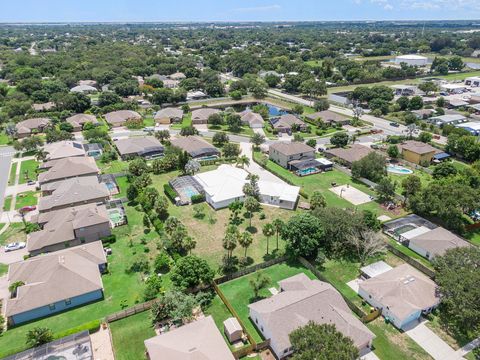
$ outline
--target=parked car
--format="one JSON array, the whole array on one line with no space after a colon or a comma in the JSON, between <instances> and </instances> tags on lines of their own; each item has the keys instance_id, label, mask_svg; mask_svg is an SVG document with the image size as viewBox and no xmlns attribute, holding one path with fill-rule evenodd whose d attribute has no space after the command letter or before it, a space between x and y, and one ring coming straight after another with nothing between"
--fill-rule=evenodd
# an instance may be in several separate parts
<instances>
[{"instance_id":1,"label":"parked car","mask_svg":"<svg viewBox=\"0 0 480 360\"><path fill-rule=\"evenodd\" d=\"M392 122L388 125L395 127L399 127L400 125L396 122Z\"/></svg>"},{"instance_id":2,"label":"parked car","mask_svg":"<svg viewBox=\"0 0 480 360\"><path fill-rule=\"evenodd\" d=\"M19 209L19 212L22 213L28 212L36 210L36 206L34 205L30 206L25 206Z\"/></svg>"},{"instance_id":3,"label":"parked car","mask_svg":"<svg viewBox=\"0 0 480 360\"><path fill-rule=\"evenodd\" d=\"M149 127L144 127L143 130L145 132L150 132L155 130L156 129L152 126L147 126Z\"/></svg>"},{"instance_id":4,"label":"parked car","mask_svg":"<svg viewBox=\"0 0 480 360\"><path fill-rule=\"evenodd\" d=\"M16 243L12 243L5 245L5 252L8 252L17 250L22 249L26 247L26 243L24 242L14 242Z\"/></svg>"},{"instance_id":5,"label":"parked car","mask_svg":"<svg viewBox=\"0 0 480 360\"><path fill-rule=\"evenodd\" d=\"M28 180L27 183L27 185L35 185L36 183L36 181L32 180Z\"/></svg>"}]
</instances>

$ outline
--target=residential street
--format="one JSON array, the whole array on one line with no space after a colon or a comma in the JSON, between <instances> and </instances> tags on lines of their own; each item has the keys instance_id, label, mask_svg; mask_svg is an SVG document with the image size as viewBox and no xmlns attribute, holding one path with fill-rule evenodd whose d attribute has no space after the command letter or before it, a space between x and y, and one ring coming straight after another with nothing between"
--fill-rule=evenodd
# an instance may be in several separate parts
<instances>
[{"instance_id":1,"label":"residential street","mask_svg":"<svg viewBox=\"0 0 480 360\"><path fill-rule=\"evenodd\" d=\"M5 194L8 183L10 166L13 156L15 152L13 148L9 146L5 147L0 147L0 213L3 212L3 207Z\"/></svg>"}]
</instances>

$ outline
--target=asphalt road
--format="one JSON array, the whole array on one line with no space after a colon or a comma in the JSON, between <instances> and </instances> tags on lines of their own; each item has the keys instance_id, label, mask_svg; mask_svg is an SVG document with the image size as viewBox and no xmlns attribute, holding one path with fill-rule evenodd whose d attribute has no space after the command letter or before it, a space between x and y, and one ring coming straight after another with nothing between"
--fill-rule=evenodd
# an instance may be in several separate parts
<instances>
[{"instance_id":1,"label":"asphalt road","mask_svg":"<svg viewBox=\"0 0 480 360\"><path fill-rule=\"evenodd\" d=\"M6 189L8 183L9 175L9 171L12 158L16 151L11 147L7 147L0 147L0 215L3 211L4 198Z\"/></svg>"}]
</instances>

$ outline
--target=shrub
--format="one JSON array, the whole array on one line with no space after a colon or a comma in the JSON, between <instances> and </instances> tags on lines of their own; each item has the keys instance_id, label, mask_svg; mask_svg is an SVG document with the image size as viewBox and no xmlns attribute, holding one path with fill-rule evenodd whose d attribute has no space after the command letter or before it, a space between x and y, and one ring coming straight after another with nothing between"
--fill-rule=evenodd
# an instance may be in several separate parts
<instances>
[{"instance_id":1,"label":"shrub","mask_svg":"<svg viewBox=\"0 0 480 360\"><path fill-rule=\"evenodd\" d=\"M192 204L196 204L205 201L205 195L201 194L196 194L192 196L191 199Z\"/></svg>"},{"instance_id":2,"label":"shrub","mask_svg":"<svg viewBox=\"0 0 480 360\"><path fill-rule=\"evenodd\" d=\"M170 184L164 184L164 192L167 197L173 202L175 202L175 198L177 197L177 194L173 188Z\"/></svg>"},{"instance_id":3,"label":"shrub","mask_svg":"<svg viewBox=\"0 0 480 360\"><path fill-rule=\"evenodd\" d=\"M69 329L59 332L54 334L54 339L58 339L74 334L87 330L91 333L95 332L99 330L101 321L97 319Z\"/></svg>"},{"instance_id":4,"label":"shrub","mask_svg":"<svg viewBox=\"0 0 480 360\"><path fill-rule=\"evenodd\" d=\"M153 264L154 270L156 274L160 274L158 273L164 274L170 271L171 263L172 261L168 254L164 252L160 252L156 257Z\"/></svg>"},{"instance_id":5,"label":"shrub","mask_svg":"<svg viewBox=\"0 0 480 360\"><path fill-rule=\"evenodd\" d=\"M301 188L299 192L300 196L301 196L306 199L310 198L309 197L307 193L302 189Z\"/></svg>"},{"instance_id":6,"label":"shrub","mask_svg":"<svg viewBox=\"0 0 480 360\"><path fill-rule=\"evenodd\" d=\"M101 238L102 244L103 245L108 245L112 244L116 242L116 236L112 234L113 235L111 235L104 237Z\"/></svg>"},{"instance_id":7,"label":"shrub","mask_svg":"<svg viewBox=\"0 0 480 360\"><path fill-rule=\"evenodd\" d=\"M129 273L139 272L148 273L150 267L148 261L149 260L145 257L140 255L133 259L129 265L127 267L125 271Z\"/></svg>"}]
</instances>

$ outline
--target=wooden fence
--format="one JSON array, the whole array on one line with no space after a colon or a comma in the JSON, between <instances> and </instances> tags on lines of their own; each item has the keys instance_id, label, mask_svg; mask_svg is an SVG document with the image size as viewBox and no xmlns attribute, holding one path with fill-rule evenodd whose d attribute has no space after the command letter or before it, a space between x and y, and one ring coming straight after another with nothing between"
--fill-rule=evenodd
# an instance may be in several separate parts
<instances>
[{"instance_id":1,"label":"wooden fence","mask_svg":"<svg viewBox=\"0 0 480 360\"><path fill-rule=\"evenodd\" d=\"M106 317L106 322L109 323L128 317L145 311L150 309L154 303L159 300L152 300L147 302L135 305L135 306L117 312Z\"/></svg>"},{"instance_id":2,"label":"wooden fence","mask_svg":"<svg viewBox=\"0 0 480 360\"><path fill-rule=\"evenodd\" d=\"M480 229L480 222L476 222L478 223L471 224L466 226L465 229L468 231L474 231L478 229Z\"/></svg>"},{"instance_id":3,"label":"wooden fence","mask_svg":"<svg viewBox=\"0 0 480 360\"><path fill-rule=\"evenodd\" d=\"M436 278L435 277L435 272L419 262L405 254L391 245L387 243L386 245L388 250L405 261L412 266L426 275L432 279Z\"/></svg>"}]
</instances>

